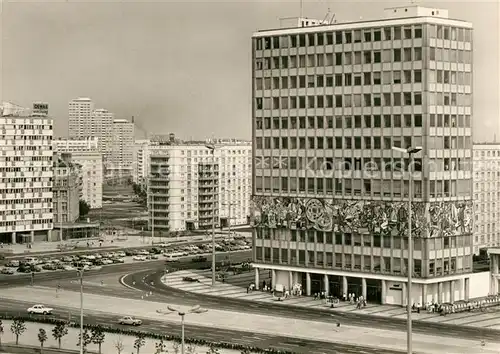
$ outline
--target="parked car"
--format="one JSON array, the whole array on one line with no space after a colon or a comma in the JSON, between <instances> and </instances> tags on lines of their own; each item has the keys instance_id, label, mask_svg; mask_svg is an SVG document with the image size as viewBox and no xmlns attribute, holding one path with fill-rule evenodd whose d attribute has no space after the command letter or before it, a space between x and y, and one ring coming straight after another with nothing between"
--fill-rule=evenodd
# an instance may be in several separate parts
<instances>
[{"instance_id":1,"label":"parked car","mask_svg":"<svg viewBox=\"0 0 500 354\"><path fill-rule=\"evenodd\" d=\"M53 309L40 304L38 304L31 307L27 310L29 314L41 314L45 315L50 314L53 312Z\"/></svg>"},{"instance_id":2,"label":"parked car","mask_svg":"<svg viewBox=\"0 0 500 354\"><path fill-rule=\"evenodd\" d=\"M125 262L126 261L122 258L116 258L118 257L112 259L113 264L114 263L117 264L121 264Z\"/></svg>"},{"instance_id":3,"label":"parked car","mask_svg":"<svg viewBox=\"0 0 500 354\"><path fill-rule=\"evenodd\" d=\"M198 257L194 257L192 260L192 262L197 262L201 263L203 262L207 262L207 258L202 256L196 256Z\"/></svg>"},{"instance_id":4,"label":"parked car","mask_svg":"<svg viewBox=\"0 0 500 354\"><path fill-rule=\"evenodd\" d=\"M133 260L136 261L144 261L146 260L146 256L140 255L135 255L137 256L133 256Z\"/></svg>"},{"instance_id":5,"label":"parked car","mask_svg":"<svg viewBox=\"0 0 500 354\"><path fill-rule=\"evenodd\" d=\"M15 274L15 270L12 268L3 268L1 271L2 274L10 275Z\"/></svg>"},{"instance_id":6,"label":"parked car","mask_svg":"<svg viewBox=\"0 0 500 354\"><path fill-rule=\"evenodd\" d=\"M20 262L17 260L12 260L8 262L5 266L11 268L16 268L20 266Z\"/></svg>"},{"instance_id":7,"label":"parked car","mask_svg":"<svg viewBox=\"0 0 500 354\"><path fill-rule=\"evenodd\" d=\"M138 319L136 319L131 316L124 316L118 320L118 323L122 325L127 325L138 326L142 324L142 321Z\"/></svg>"}]
</instances>

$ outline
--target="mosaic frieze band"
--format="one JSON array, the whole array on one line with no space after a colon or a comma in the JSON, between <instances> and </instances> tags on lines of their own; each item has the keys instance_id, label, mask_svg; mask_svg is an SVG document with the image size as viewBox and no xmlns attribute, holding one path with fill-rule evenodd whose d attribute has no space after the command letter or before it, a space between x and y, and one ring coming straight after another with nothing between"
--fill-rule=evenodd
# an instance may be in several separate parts
<instances>
[{"instance_id":1,"label":"mosaic frieze band","mask_svg":"<svg viewBox=\"0 0 500 354\"><path fill-rule=\"evenodd\" d=\"M321 231L363 232L406 235L408 226L408 203L403 201L399 202L336 200L330 200L311 198L296 198L255 196L252 198L253 222L254 227L305 229L314 229ZM453 202L424 203L418 202L412 203L412 231L415 235L422 234L427 230L431 237L468 234L472 232L472 201L467 201Z\"/></svg>"}]
</instances>

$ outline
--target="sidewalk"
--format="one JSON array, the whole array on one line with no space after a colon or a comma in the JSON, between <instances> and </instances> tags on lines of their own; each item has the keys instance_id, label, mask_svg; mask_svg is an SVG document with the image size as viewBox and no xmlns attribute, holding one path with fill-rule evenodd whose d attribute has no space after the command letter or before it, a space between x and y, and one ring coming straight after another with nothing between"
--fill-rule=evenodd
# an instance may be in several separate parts
<instances>
[{"instance_id":1,"label":"sidewalk","mask_svg":"<svg viewBox=\"0 0 500 354\"><path fill-rule=\"evenodd\" d=\"M215 296L269 303L275 301L270 293L259 291L246 293L246 286L254 281L254 273L252 272L238 276L238 280L233 281L231 277L223 284L219 284L215 289L211 287L210 270L186 270L168 274L162 280L166 285L184 291ZM495 329L500 329L500 307L494 307L485 312L469 312L453 314L444 316L434 313L421 312L420 314L413 314L414 320L426 321L437 323L444 323L456 325ZM399 306L371 304L364 308L358 309L348 303L342 302L331 312L354 312L362 314L367 314L375 316L406 319L406 309ZM330 308L326 305L324 300L315 300L310 297L303 296L301 297L292 297L284 301L283 304L309 308ZM182 277L191 277L201 281L193 283L183 281Z\"/></svg>"},{"instance_id":2,"label":"sidewalk","mask_svg":"<svg viewBox=\"0 0 500 354\"><path fill-rule=\"evenodd\" d=\"M211 310L204 313L187 315L185 321L187 325L209 326L224 329L238 330L247 332L285 336L330 342L338 342L384 349L405 350L406 346L406 334L402 332L387 331L374 328L364 328L348 326L336 327L336 323L321 323L310 321L226 311ZM87 312L105 313L119 316L128 315L175 323L181 322L179 316L157 314L157 309L166 310L168 304L90 294L85 294L84 305ZM455 338L451 338L414 334L414 350L419 353L427 353L446 354L451 353L462 354L479 352L494 354L498 354L498 348L496 343L488 344L482 349L479 342ZM62 291L56 299L53 288L33 287L28 291L24 288L16 288L2 289L1 297L11 300L41 303L56 308L78 308L74 305L79 303L79 293L71 291ZM190 309L181 307L180 311Z\"/></svg>"}]
</instances>

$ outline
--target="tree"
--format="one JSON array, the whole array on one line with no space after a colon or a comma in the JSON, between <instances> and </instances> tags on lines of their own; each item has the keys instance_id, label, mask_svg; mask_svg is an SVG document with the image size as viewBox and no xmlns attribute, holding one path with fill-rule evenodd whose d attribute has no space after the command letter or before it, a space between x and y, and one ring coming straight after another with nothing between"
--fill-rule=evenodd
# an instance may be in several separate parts
<instances>
[{"instance_id":1,"label":"tree","mask_svg":"<svg viewBox=\"0 0 500 354\"><path fill-rule=\"evenodd\" d=\"M20 344L19 343L19 336L21 336L26 330L27 329L24 320L20 319L15 319L12 323L10 327L11 332L15 335L16 339L16 345Z\"/></svg>"},{"instance_id":2,"label":"tree","mask_svg":"<svg viewBox=\"0 0 500 354\"><path fill-rule=\"evenodd\" d=\"M88 329L84 329L83 334L83 341L82 339L79 332L78 337L78 341L77 346L78 346L82 345L84 353L85 353L89 344L92 343L92 339L89 333Z\"/></svg>"},{"instance_id":3,"label":"tree","mask_svg":"<svg viewBox=\"0 0 500 354\"><path fill-rule=\"evenodd\" d=\"M137 337L134 342L134 347L137 351L137 354L141 353L140 352L140 350L145 344L145 339L143 334L138 334Z\"/></svg>"},{"instance_id":4,"label":"tree","mask_svg":"<svg viewBox=\"0 0 500 354\"><path fill-rule=\"evenodd\" d=\"M115 347L117 350L118 354L122 354L121 353L124 349L124 345L122 340L121 337L117 337L119 338L115 341Z\"/></svg>"},{"instance_id":5,"label":"tree","mask_svg":"<svg viewBox=\"0 0 500 354\"><path fill-rule=\"evenodd\" d=\"M91 335L91 342L98 345L98 350L99 354L101 354L101 349L102 345L104 342L105 338L105 334L103 330L99 327L93 329Z\"/></svg>"},{"instance_id":6,"label":"tree","mask_svg":"<svg viewBox=\"0 0 500 354\"><path fill-rule=\"evenodd\" d=\"M175 354L179 354L180 350L180 346L179 342L175 341L174 340L172 347Z\"/></svg>"},{"instance_id":7,"label":"tree","mask_svg":"<svg viewBox=\"0 0 500 354\"><path fill-rule=\"evenodd\" d=\"M46 342L48 338L47 334L45 330L46 329L40 328L38 334L38 339L40 343L41 348L43 348L44 344L44 342Z\"/></svg>"},{"instance_id":8,"label":"tree","mask_svg":"<svg viewBox=\"0 0 500 354\"><path fill-rule=\"evenodd\" d=\"M209 351L208 349L207 354L220 354L220 352L218 348L217 348L213 345L212 344L209 348Z\"/></svg>"},{"instance_id":9,"label":"tree","mask_svg":"<svg viewBox=\"0 0 500 354\"><path fill-rule=\"evenodd\" d=\"M79 214L80 218L85 218L88 214L90 210L90 206L87 202L83 200L79 200Z\"/></svg>"},{"instance_id":10,"label":"tree","mask_svg":"<svg viewBox=\"0 0 500 354\"><path fill-rule=\"evenodd\" d=\"M68 329L65 323L59 323L53 328L52 332L52 336L58 341L58 346L60 350L61 348L61 342L62 338L68 334Z\"/></svg>"},{"instance_id":11,"label":"tree","mask_svg":"<svg viewBox=\"0 0 500 354\"><path fill-rule=\"evenodd\" d=\"M2 345L2 337L4 333L4 329L2 321L0 319L0 349Z\"/></svg>"},{"instance_id":12,"label":"tree","mask_svg":"<svg viewBox=\"0 0 500 354\"><path fill-rule=\"evenodd\" d=\"M246 348L242 350L241 353L242 354L250 354L251 353L249 349Z\"/></svg>"},{"instance_id":13,"label":"tree","mask_svg":"<svg viewBox=\"0 0 500 354\"><path fill-rule=\"evenodd\" d=\"M160 341L156 342L155 345L156 350L155 354L168 353L167 347L163 340L164 339L160 339Z\"/></svg>"}]
</instances>

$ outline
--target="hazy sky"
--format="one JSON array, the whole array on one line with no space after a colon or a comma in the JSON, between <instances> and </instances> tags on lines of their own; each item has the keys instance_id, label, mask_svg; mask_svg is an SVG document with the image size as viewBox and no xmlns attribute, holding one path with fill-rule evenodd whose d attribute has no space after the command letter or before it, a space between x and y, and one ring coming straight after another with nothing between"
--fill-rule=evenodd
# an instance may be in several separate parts
<instances>
[{"instance_id":1,"label":"hazy sky","mask_svg":"<svg viewBox=\"0 0 500 354\"><path fill-rule=\"evenodd\" d=\"M79 96L92 98L98 107L110 109L119 119L135 116L139 127L158 134L173 132L184 138L199 138L211 136L249 138L251 134L251 71L250 37L255 30L279 27L278 17L298 16L300 6L298 1L178 1L55 1L4 1L0 18L1 44L0 99L27 106L37 100L48 101L55 123L57 136L67 132L67 102ZM494 0L486 2L436 2L416 1L422 4L449 9L451 18L468 20L474 24L475 105L474 110L475 140L492 140L496 132L500 141L499 106L499 4ZM329 7L340 21L383 17L383 8L407 4L411 1L305 1L303 7L305 16L323 19Z\"/></svg>"}]
</instances>

